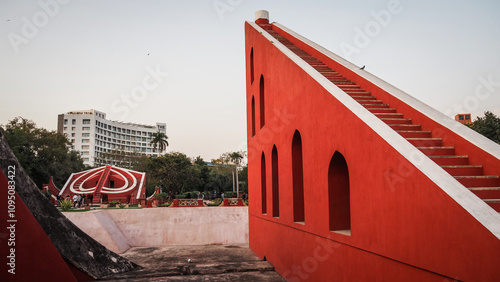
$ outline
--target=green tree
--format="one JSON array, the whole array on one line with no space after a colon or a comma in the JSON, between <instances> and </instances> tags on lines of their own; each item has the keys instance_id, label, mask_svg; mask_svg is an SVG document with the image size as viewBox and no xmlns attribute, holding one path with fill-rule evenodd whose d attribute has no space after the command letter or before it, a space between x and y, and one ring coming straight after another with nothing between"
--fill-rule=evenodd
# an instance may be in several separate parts
<instances>
[{"instance_id":1,"label":"green tree","mask_svg":"<svg viewBox=\"0 0 500 282\"><path fill-rule=\"evenodd\" d=\"M0 127L5 138L20 163L37 186L41 188L44 183L48 183L50 176L53 176L55 184L61 188L71 174L72 173L81 171L87 168L83 163L83 161L78 152L69 149L71 144L65 136L56 132L37 127L33 121L20 117L16 117L5 125Z\"/></svg>"},{"instance_id":2,"label":"green tree","mask_svg":"<svg viewBox=\"0 0 500 282\"><path fill-rule=\"evenodd\" d=\"M500 144L500 118L491 112L489 111L484 112L484 117L477 117L475 121L467 125L479 133L495 142Z\"/></svg>"},{"instance_id":3,"label":"green tree","mask_svg":"<svg viewBox=\"0 0 500 282\"><path fill-rule=\"evenodd\" d=\"M243 158L243 153L241 152L231 152L233 153L229 153L229 157L232 162L238 166Z\"/></svg>"},{"instance_id":4,"label":"green tree","mask_svg":"<svg viewBox=\"0 0 500 282\"><path fill-rule=\"evenodd\" d=\"M194 167L198 172L198 173L200 180L200 189L198 190L206 192L210 189L207 184L208 184L209 180L210 169L204 160L199 156L195 158L194 163Z\"/></svg>"},{"instance_id":5,"label":"green tree","mask_svg":"<svg viewBox=\"0 0 500 282\"><path fill-rule=\"evenodd\" d=\"M236 183L236 188L237 196L239 193L239 177L238 168L240 163L243 158L243 154L240 152L231 152L233 153L229 153L229 158L233 164L234 165L233 182L234 183L235 182ZM235 188L233 183L233 193L235 190ZM234 182L234 174L236 177L235 181Z\"/></svg>"},{"instance_id":6,"label":"green tree","mask_svg":"<svg viewBox=\"0 0 500 282\"><path fill-rule=\"evenodd\" d=\"M208 180L206 184L207 189L211 191L216 191L220 192L227 191L231 190L232 184L231 178L232 170L228 167L216 166L212 166L208 176Z\"/></svg>"},{"instance_id":7,"label":"green tree","mask_svg":"<svg viewBox=\"0 0 500 282\"><path fill-rule=\"evenodd\" d=\"M200 187L201 183L199 175L199 171L195 169L191 161L185 154L177 152L171 152L157 158L151 158L147 170L148 183L147 188L148 195L152 194L155 187L159 187L170 196L196 190Z\"/></svg>"},{"instance_id":8,"label":"green tree","mask_svg":"<svg viewBox=\"0 0 500 282\"><path fill-rule=\"evenodd\" d=\"M169 144L167 140L168 140L168 136L162 132L160 131L156 132L151 135L152 139L149 143L153 145L153 151L156 152L157 147L160 153L164 151Z\"/></svg>"},{"instance_id":9,"label":"green tree","mask_svg":"<svg viewBox=\"0 0 500 282\"><path fill-rule=\"evenodd\" d=\"M244 192L248 192L248 165L246 165L242 167L242 168L239 172L239 177L241 185L241 191Z\"/></svg>"},{"instance_id":10,"label":"green tree","mask_svg":"<svg viewBox=\"0 0 500 282\"><path fill-rule=\"evenodd\" d=\"M132 163L131 169L137 171L142 172L146 172L148 167L151 160L151 157L146 155L142 155L138 157L134 159L134 160Z\"/></svg>"},{"instance_id":11,"label":"green tree","mask_svg":"<svg viewBox=\"0 0 500 282\"><path fill-rule=\"evenodd\" d=\"M209 178L209 185L210 189L218 190L223 191L238 191L239 189L239 170L239 166L241 162L245 155L245 152L227 152L222 154L216 159L212 159L212 165L213 163L212 171Z\"/></svg>"}]
</instances>

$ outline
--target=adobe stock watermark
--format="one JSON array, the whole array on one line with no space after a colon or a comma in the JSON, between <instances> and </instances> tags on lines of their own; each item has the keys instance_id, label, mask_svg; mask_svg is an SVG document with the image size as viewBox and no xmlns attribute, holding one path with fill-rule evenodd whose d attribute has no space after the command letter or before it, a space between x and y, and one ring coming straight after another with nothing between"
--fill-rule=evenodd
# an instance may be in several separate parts
<instances>
[{"instance_id":1,"label":"adobe stock watermark","mask_svg":"<svg viewBox=\"0 0 500 282\"><path fill-rule=\"evenodd\" d=\"M385 171L384 176L385 181L391 192L395 191L398 185L403 183L411 176L417 171L416 165L422 165L426 161L428 157L416 147L426 147L428 155L432 155L432 152L437 149L434 145L433 140L420 142L410 153L408 160L399 155L398 159L398 163L397 170L389 170ZM441 138L444 143L448 138L448 137L443 129L439 128L432 129L432 133L433 138Z\"/></svg>"},{"instance_id":2,"label":"adobe stock watermark","mask_svg":"<svg viewBox=\"0 0 500 282\"><path fill-rule=\"evenodd\" d=\"M227 12L231 12L243 2L243 0L214 0L212 4L220 20L222 21L225 19L224 16Z\"/></svg>"},{"instance_id":3,"label":"adobe stock watermark","mask_svg":"<svg viewBox=\"0 0 500 282\"><path fill-rule=\"evenodd\" d=\"M138 107L139 103L143 101L148 97L149 93L157 89L164 81L169 75L169 73L161 71L158 64L154 69L149 66L145 68L146 74L143 78L141 84L136 86L132 88L129 94L123 94L112 102L111 107L112 111L119 114L122 120L126 118L130 113L131 109L135 109Z\"/></svg>"},{"instance_id":4,"label":"adobe stock watermark","mask_svg":"<svg viewBox=\"0 0 500 282\"><path fill-rule=\"evenodd\" d=\"M6 256L8 268L7 272L12 275L15 275L16 271L16 226L17 222L16 213L16 165L9 165L6 176L8 180L7 205L7 210L5 211L9 218L6 220L6 224L8 232L8 240L6 240L6 248L8 255Z\"/></svg>"},{"instance_id":5,"label":"adobe stock watermark","mask_svg":"<svg viewBox=\"0 0 500 282\"><path fill-rule=\"evenodd\" d=\"M41 0L37 2L41 10L36 11L29 20L26 16L22 18L23 25L19 34L14 32L9 32L7 35L9 41L15 53L19 53L21 45L27 45L31 40L37 36L42 28L46 27L50 20L59 14L61 5L67 4L71 0Z\"/></svg>"},{"instance_id":6,"label":"adobe stock watermark","mask_svg":"<svg viewBox=\"0 0 500 282\"><path fill-rule=\"evenodd\" d=\"M304 258L300 264L296 264L292 265L290 270L284 272L283 277L286 281L291 282L306 280L310 278L310 274L314 272L318 269L320 263L326 261L334 252L340 245L339 243L335 243L331 244L324 239L316 237L316 241L318 244L313 250L311 256Z\"/></svg>"},{"instance_id":7,"label":"adobe stock watermark","mask_svg":"<svg viewBox=\"0 0 500 282\"><path fill-rule=\"evenodd\" d=\"M345 59L351 60L353 54L360 54L363 49L369 46L373 38L377 37L382 31L382 29L387 27L392 21L393 15L397 15L401 13L403 9L399 0L390 0L387 5L386 8L379 11L371 11L371 15L373 19L365 23L363 28L355 27L354 30L355 34L353 40L353 44L343 42L339 45Z\"/></svg>"},{"instance_id":8,"label":"adobe stock watermark","mask_svg":"<svg viewBox=\"0 0 500 282\"><path fill-rule=\"evenodd\" d=\"M500 79L497 80L491 73L486 77L480 76L477 78L478 82L474 89L474 94L470 95L463 99L461 103L454 104L443 113L449 116L453 114L460 113L471 112L477 110L482 102L483 102L490 98L497 90L500 86ZM395 190L398 184L405 183L406 179L415 173L416 169L413 165L401 157L396 171L385 171L384 176L385 180L391 191ZM415 150L410 153L410 161L416 164L422 164L425 159L418 153L419 149L415 147ZM444 144L448 137L443 129L437 128L432 130L432 138L441 138ZM433 151L436 150L432 143L428 144L423 143L417 147L428 147L427 151L427 155L432 155ZM457 122L453 124L455 128L463 126L461 123Z\"/></svg>"}]
</instances>

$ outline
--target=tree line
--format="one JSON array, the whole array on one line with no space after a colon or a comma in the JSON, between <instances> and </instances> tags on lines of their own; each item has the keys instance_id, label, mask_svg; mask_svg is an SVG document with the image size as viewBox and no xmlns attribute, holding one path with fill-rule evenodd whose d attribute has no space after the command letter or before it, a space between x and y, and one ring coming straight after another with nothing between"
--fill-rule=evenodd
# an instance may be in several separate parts
<instances>
[{"instance_id":1,"label":"tree line","mask_svg":"<svg viewBox=\"0 0 500 282\"><path fill-rule=\"evenodd\" d=\"M491 112L486 110L483 117L478 117L471 123L467 124L470 128L474 130L493 141L500 144L500 118Z\"/></svg>"},{"instance_id":2,"label":"tree line","mask_svg":"<svg viewBox=\"0 0 500 282\"><path fill-rule=\"evenodd\" d=\"M171 196L193 191L207 192L211 191L224 192L233 190L233 178L235 178L235 170L241 185L240 191L247 191L247 167L240 164L244 152L232 152L223 154L218 158L207 164L200 156L192 159L179 152L171 152L155 157L151 157L135 152L126 152L119 149L100 154L98 161L105 163L113 158L118 166L146 173L146 181L147 195L151 195L157 187ZM85 165L83 160L78 151L71 150L71 144L65 136L56 132L37 127L33 121L21 117L17 117L0 127L0 130L17 158L30 177L39 188L44 184L48 183L50 176L53 176L54 184L61 189L71 174L92 168ZM168 145L168 138L163 132L153 133L152 145L161 153Z\"/></svg>"},{"instance_id":3,"label":"tree line","mask_svg":"<svg viewBox=\"0 0 500 282\"><path fill-rule=\"evenodd\" d=\"M49 177L53 176L54 182L58 187L62 187L71 173L78 172L87 169L79 153L75 151L69 150L71 144L65 136L54 131L49 131L42 128L38 128L34 122L20 117L16 117L0 128L7 142L18 160L35 184L40 188L49 181Z\"/></svg>"},{"instance_id":4,"label":"tree line","mask_svg":"<svg viewBox=\"0 0 500 282\"><path fill-rule=\"evenodd\" d=\"M155 157L150 157L143 154L117 150L101 154L98 159L101 163L105 163L112 159L116 161L118 166L146 173L146 179L147 195L151 195L157 187L171 196L193 191L207 192L212 191L223 192L232 191L235 184L240 184L240 192L246 192L248 183L247 166L241 165L241 161L244 157L244 152L229 152L221 154L219 158L212 160L208 163L199 156L192 159L180 152L171 152ZM65 136L56 132L37 127L33 121L21 117L17 117L0 127L0 130L20 163L37 186L41 188L43 184L48 183L50 175L52 176L57 187L61 188L72 173L92 168L85 165L79 153L71 149L71 144ZM500 144L500 118L488 110L483 117L477 117L475 121L467 125L469 127L495 142ZM161 153L168 145L167 136L160 132L153 134L152 145Z\"/></svg>"}]
</instances>

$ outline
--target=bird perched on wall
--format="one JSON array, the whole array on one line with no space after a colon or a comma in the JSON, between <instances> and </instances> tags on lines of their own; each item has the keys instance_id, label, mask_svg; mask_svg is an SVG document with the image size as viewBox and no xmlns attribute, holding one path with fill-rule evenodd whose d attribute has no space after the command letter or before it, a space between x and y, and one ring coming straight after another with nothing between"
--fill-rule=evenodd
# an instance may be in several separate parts
<instances>
[{"instance_id":1,"label":"bird perched on wall","mask_svg":"<svg viewBox=\"0 0 500 282\"><path fill-rule=\"evenodd\" d=\"M365 69L365 65L364 65L359 69L364 70Z\"/></svg>"}]
</instances>

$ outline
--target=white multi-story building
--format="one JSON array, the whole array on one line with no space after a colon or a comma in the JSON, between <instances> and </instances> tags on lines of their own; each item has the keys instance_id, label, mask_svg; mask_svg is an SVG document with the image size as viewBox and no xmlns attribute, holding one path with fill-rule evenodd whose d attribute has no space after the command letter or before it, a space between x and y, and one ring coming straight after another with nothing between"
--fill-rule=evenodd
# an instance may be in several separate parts
<instances>
[{"instance_id":1,"label":"white multi-story building","mask_svg":"<svg viewBox=\"0 0 500 282\"><path fill-rule=\"evenodd\" d=\"M57 131L66 136L71 143L72 149L80 152L85 164L92 166L97 165L116 165L121 163L119 161L112 158L112 153L117 152L134 153L148 155L157 155L162 152L154 151L151 143L151 135L156 132L160 131L166 134L166 123L156 123L156 126L129 123L107 120L105 113L93 109L82 111L72 111L58 115L58 126Z\"/></svg>"}]
</instances>

